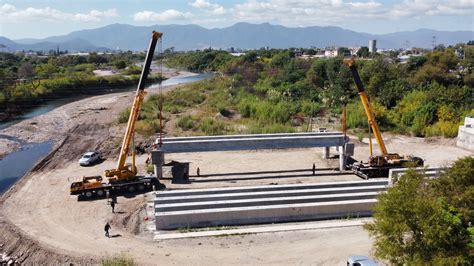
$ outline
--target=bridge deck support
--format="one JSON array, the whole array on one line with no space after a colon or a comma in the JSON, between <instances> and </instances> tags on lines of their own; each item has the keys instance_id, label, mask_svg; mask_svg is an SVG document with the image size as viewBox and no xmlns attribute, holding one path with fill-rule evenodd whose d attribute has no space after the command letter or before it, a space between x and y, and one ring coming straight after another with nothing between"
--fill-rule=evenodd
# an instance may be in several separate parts
<instances>
[{"instance_id":1,"label":"bridge deck support","mask_svg":"<svg viewBox=\"0 0 474 266\"><path fill-rule=\"evenodd\" d=\"M158 178L162 178L162 173L161 166L164 162L163 153L169 153L201 152L220 151L258 150L265 149L278 149L301 148L315 148L320 147L325 149L323 157L329 159L329 147L335 147L339 153L339 168L341 171L345 170L345 159L344 146L347 140L341 132L303 132L299 133L258 134L248 135L233 135L190 137L166 138L162 140L163 144L159 152L163 155L157 156L153 162L155 165L155 171Z\"/></svg>"}]
</instances>

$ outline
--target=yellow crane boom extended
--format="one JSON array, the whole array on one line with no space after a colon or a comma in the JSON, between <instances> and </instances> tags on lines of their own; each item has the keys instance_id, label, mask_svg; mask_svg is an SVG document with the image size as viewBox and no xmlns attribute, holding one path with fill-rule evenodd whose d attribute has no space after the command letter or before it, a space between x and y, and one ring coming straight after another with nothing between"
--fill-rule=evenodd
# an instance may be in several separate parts
<instances>
[{"instance_id":1,"label":"yellow crane boom extended","mask_svg":"<svg viewBox=\"0 0 474 266\"><path fill-rule=\"evenodd\" d=\"M344 61L345 64L348 65L353 77L358 90L359 95L368 119L368 122L371 128L374 133L377 143L381 151L382 155L386 156L388 153L383 139L374 115L370 104L368 98L368 96L361 81L360 77L356 68L355 63L353 59L349 59Z\"/></svg>"},{"instance_id":2,"label":"yellow crane boom extended","mask_svg":"<svg viewBox=\"0 0 474 266\"><path fill-rule=\"evenodd\" d=\"M352 165L352 169L355 174L366 179L374 177L388 177L389 170L395 168L399 168L411 166L423 166L424 162L421 158L413 156L401 156L396 153L388 153L386 146L383 139L370 104L367 94L362 83L353 59L351 58L343 61L349 67L355 83L369 123L370 127L374 133L377 142L382 154L378 156L374 156L370 155L368 163L357 162Z\"/></svg>"},{"instance_id":3,"label":"yellow crane boom extended","mask_svg":"<svg viewBox=\"0 0 474 266\"><path fill-rule=\"evenodd\" d=\"M116 169L106 170L104 173L105 176L111 178L111 181L118 181L127 180L136 176L137 172L134 160L131 167L125 165L132 139L135 131L135 127L144 97L146 93L145 90L145 82L149 74L152 61L156 45L158 41L162 36L162 33L153 31L151 40L150 41L145 61L139 81L128 121L126 130L122 144L120 153Z\"/></svg>"}]
</instances>

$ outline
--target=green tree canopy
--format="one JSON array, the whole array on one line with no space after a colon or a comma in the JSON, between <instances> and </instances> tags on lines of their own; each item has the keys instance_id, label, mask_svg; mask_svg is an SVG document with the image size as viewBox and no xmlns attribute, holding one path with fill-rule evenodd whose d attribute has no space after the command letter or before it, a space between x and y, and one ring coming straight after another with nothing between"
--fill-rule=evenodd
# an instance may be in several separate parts
<instances>
[{"instance_id":1,"label":"green tree canopy","mask_svg":"<svg viewBox=\"0 0 474 266\"><path fill-rule=\"evenodd\" d=\"M398 182L385 193L380 195L379 200L374 209L374 221L364 226L375 239L375 252L376 256L396 264L402 264L415 265L428 263L433 264L449 265L472 264L474 257L474 231L472 225L474 201L474 157L468 157L459 160L439 178L430 180L423 174L411 170L399 178Z\"/></svg>"},{"instance_id":2,"label":"green tree canopy","mask_svg":"<svg viewBox=\"0 0 474 266\"><path fill-rule=\"evenodd\" d=\"M360 57L368 57L370 55L368 47L364 46L362 46L357 52L357 56Z\"/></svg>"}]
</instances>

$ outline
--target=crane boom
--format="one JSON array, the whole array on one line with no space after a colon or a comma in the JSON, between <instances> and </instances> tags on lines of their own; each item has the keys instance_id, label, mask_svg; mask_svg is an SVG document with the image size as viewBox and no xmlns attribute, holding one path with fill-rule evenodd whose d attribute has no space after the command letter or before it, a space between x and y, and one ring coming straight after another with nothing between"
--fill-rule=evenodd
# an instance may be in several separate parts
<instances>
[{"instance_id":1,"label":"crane boom","mask_svg":"<svg viewBox=\"0 0 474 266\"><path fill-rule=\"evenodd\" d=\"M412 166L418 167L419 166L423 166L424 162L422 158L414 156L401 156L396 153L388 153L383 139L368 99L368 96L362 83L353 59L344 60L344 63L348 66L350 70L358 90L359 95L369 122L370 127L374 133L376 140L383 155L374 156L370 155L368 163L358 162L354 162L351 167L355 174L366 179L374 177L388 177L390 169L407 167Z\"/></svg>"},{"instance_id":2,"label":"crane boom","mask_svg":"<svg viewBox=\"0 0 474 266\"><path fill-rule=\"evenodd\" d=\"M369 125L374 133L376 140L383 156L389 155L388 154L386 147L374 115L370 104L368 98L367 94L362 83L356 67L353 59L349 59L344 61L344 62L349 68L351 72L358 90L359 95L365 111L367 116Z\"/></svg>"},{"instance_id":3,"label":"crane boom","mask_svg":"<svg viewBox=\"0 0 474 266\"><path fill-rule=\"evenodd\" d=\"M139 113L145 94L145 82L148 76L156 45L158 41L162 36L162 33L153 31L151 40L150 41L145 61L139 81L129 117L125 134L123 139L120 153L116 169L108 170L105 171L105 176L110 177L115 177L119 180L123 179L127 179L136 175L137 171L135 166L133 163L132 169L128 169L125 165L129 150L130 144L134 135L136 122L138 118Z\"/></svg>"},{"instance_id":4,"label":"crane boom","mask_svg":"<svg viewBox=\"0 0 474 266\"><path fill-rule=\"evenodd\" d=\"M145 82L149 73L156 45L163 34L158 32L153 31L151 40L149 44L148 49L131 110L122 144L116 169L105 170L104 175L109 179L104 182L101 176L83 176L81 181L73 182L70 188L71 195L76 195L87 198L98 197L104 197L109 193L141 191L155 189L160 183L156 177L143 177L137 176L137 169L135 165L135 154L132 150L132 163L131 167L125 164L128 155L129 149L135 130L135 125L137 121L140 109L144 99L145 93Z\"/></svg>"}]
</instances>

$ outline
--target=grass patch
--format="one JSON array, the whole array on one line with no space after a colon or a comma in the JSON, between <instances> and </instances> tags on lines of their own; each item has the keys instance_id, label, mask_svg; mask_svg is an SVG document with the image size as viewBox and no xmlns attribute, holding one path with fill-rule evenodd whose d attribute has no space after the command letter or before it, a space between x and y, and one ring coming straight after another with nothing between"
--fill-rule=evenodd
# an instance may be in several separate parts
<instances>
[{"instance_id":1,"label":"grass patch","mask_svg":"<svg viewBox=\"0 0 474 266\"><path fill-rule=\"evenodd\" d=\"M222 121L216 120L212 118L206 117L200 121L199 128L202 131L207 135L220 135L224 134L226 127L224 123Z\"/></svg>"},{"instance_id":2,"label":"grass patch","mask_svg":"<svg viewBox=\"0 0 474 266\"><path fill-rule=\"evenodd\" d=\"M123 255L117 255L119 256L106 257L101 259L101 265L104 266L134 266L139 264L135 263L133 258Z\"/></svg>"},{"instance_id":3,"label":"grass patch","mask_svg":"<svg viewBox=\"0 0 474 266\"><path fill-rule=\"evenodd\" d=\"M176 126L176 127L180 128L184 130L189 130L193 128L194 126L194 122L192 117L188 115L186 115L177 119Z\"/></svg>"},{"instance_id":4,"label":"grass patch","mask_svg":"<svg viewBox=\"0 0 474 266\"><path fill-rule=\"evenodd\" d=\"M119 114L118 119L118 123L127 123L130 115L131 110L132 109L128 108L126 109Z\"/></svg>"}]
</instances>

